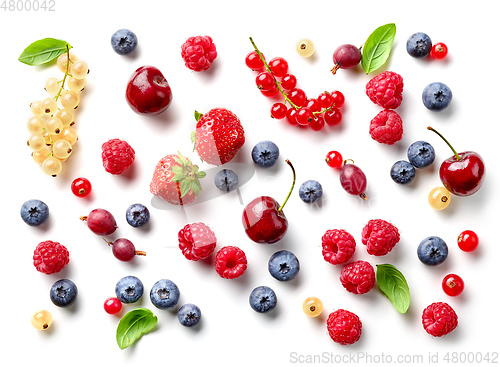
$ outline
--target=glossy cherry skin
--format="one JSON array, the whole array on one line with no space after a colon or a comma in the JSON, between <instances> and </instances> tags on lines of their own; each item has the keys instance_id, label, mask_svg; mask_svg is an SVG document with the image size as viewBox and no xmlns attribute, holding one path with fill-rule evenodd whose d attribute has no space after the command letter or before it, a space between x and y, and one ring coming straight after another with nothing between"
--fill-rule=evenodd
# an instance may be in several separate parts
<instances>
[{"instance_id":1,"label":"glossy cherry skin","mask_svg":"<svg viewBox=\"0 0 500 367\"><path fill-rule=\"evenodd\" d=\"M142 66L135 71L130 78L126 90L126 98L129 105L134 112L143 115L157 115L165 111L170 105L172 101L172 91L167 81L158 68L151 66Z\"/></svg>"},{"instance_id":2,"label":"glossy cherry skin","mask_svg":"<svg viewBox=\"0 0 500 367\"><path fill-rule=\"evenodd\" d=\"M458 196L469 196L477 192L482 185L485 171L485 166L481 157L478 153L470 151L458 153L460 160L457 160L456 156L454 155L444 160L440 167L439 174L441 181L448 191Z\"/></svg>"},{"instance_id":3,"label":"glossy cherry skin","mask_svg":"<svg viewBox=\"0 0 500 367\"><path fill-rule=\"evenodd\" d=\"M268 244L274 243L282 239L286 234L288 227L288 221L283 211L279 211L280 206L276 200L268 196L262 196L256 198L247 205L243 211L242 220L245 231L251 240L257 243Z\"/></svg>"}]
</instances>

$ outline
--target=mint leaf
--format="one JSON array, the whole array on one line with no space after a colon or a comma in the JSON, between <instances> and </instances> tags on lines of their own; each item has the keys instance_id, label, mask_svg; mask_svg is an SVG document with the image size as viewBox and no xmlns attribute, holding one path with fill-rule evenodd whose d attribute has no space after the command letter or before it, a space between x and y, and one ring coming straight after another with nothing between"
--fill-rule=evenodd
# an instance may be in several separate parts
<instances>
[{"instance_id":1,"label":"mint leaf","mask_svg":"<svg viewBox=\"0 0 500 367\"><path fill-rule=\"evenodd\" d=\"M130 311L122 317L118 325L116 333L116 338L118 345L122 350L128 347L154 328L157 323L157 318L148 308L137 308Z\"/></svg>"},{"instance_id":2,"label":"mint leaf","mask_svg":"<svg viewBox=\"0 0 500 367\"><path fill-rule=\"evenodd\" d=\"M69 50L73 47L64 41L52 38L46 38L34 42L27 47L21 54L18 59L20 61L26 64L31 66L44 64L49 62L55 59L67 51L67 45Z\"/></svg>"},{"instance_id":3,"label":"mint leaf","mask_svg":"<svg viewBox=\"0 0 500 367\"><path fill-rule=\"evenodd\" d=\"M405 278L402 273L391 264L378 264L376 275L378 285L381 291L390 299L397 311L403 314L408 310L410 303L410 293L408 285Z\"/></svg>"},{"instance_id":4,"label":"mint leaf","mask_svg":"<svg viewBox=\"0 0 500 367\"><path fill-rule=\"evenodd\" d=\"M396 33L396 27L394 23L390 23L379 27L370 35L363 46L361 63L363 68L367 74L374 71L382 66L387 60L390 54Z\"/></svg>"}]
</instances>

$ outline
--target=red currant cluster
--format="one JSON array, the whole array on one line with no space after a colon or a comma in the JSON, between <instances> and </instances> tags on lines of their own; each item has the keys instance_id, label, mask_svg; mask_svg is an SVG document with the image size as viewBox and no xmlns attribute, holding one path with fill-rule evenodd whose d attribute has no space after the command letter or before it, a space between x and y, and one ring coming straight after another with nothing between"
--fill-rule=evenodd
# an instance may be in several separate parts
<instances>
[{"instance_id":1,"label":"red currant cluster","mask_svg":"<svg viewBox=\"0 0 500 367\"><path fill-rule=\"evenodd\" d=\"M297 78L289 72L288 62L283 57L276 57L267 62L264 56L258 49L252 39L250 38L255 50L250 52L245 59L246 65L251 69L258 72L256 79L256 85L263 95L267 97L273 97L280 93L284 98L284 102L278 102L273 104L271 108L271 117L278 119L284 119L285 117L290 124L296 126L308 126L315 131L320 131L327 124L331 126L336 126L342 121L342 114L339 108L344 104L345 99L343 94L337 90L330 93L325 91L316 98L308 98L304 90L297 87Z\"/></svg>"}]
</instances>

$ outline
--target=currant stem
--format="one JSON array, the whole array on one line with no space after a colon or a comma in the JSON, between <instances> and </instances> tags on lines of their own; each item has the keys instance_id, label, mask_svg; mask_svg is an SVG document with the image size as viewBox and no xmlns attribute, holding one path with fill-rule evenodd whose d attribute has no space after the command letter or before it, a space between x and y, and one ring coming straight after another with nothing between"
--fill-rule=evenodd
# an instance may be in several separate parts
<instances>
[{"instance_id":1,"label":"currant stem","mask_svg":"<svg viewBox=\"0 0 500 367\"><path fill-rule=\"evenodd\" d=\"M69 65L71 61L70 62L69 46L67 43L66 45L67 61L66 66L66 70L63 79L61 83L61 86L56 96L54 97L57 102L58 100L64 88L65 81L67 77L69 74Z\"/></svg>"},{"instance_id":2,"label":"currant stem","mask_svg":"<svg viewBox=\"0 0 500 367\"><path fill-rule=\"evenodd\" d=\"M293 179L292 186L285 200L278 210L278 211L282 211L292 192L295 184L296 179L296 175L295 170L291 162L287 159L286 162L291 168L293 173Z\"/></svg>"},{"instance_id":3,"label":"currant stem","mask_svg":"<svg viewBox=\"0 0 500 367\"><path fill-rule=\"evenodd\" d=\"M292 102L288 97L284 91L281 86L281 83L277 81L262 54L257 47L255 43L252 38L253 37L249 37L250 41L252 44L254 48L256 53L258 54L266 69L273 76L275 83L275 84L285 100L285 102L288 102L294 109L298 109L299 107Z\"/></svg>"},{"instance_id":4,"label":"currant stem","mask_svg":"<svg viewBox=\"0 0 500 367\"><path fill-rule=\"evenodd\" d=\"M461 158L454 148L452 146L443 135L438 132L438 131L433 128L429 126L428 125L427 129L432 131L434 132L442 138L447 144L451 149L455 155L457 161L461 160Z\"/></svg>"}]
</instances>

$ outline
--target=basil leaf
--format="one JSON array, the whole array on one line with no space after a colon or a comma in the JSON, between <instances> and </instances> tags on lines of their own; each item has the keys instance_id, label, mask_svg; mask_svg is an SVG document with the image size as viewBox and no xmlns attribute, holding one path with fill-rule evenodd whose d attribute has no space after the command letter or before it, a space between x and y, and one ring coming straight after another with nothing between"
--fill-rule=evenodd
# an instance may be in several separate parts
<instances>
[{"instance_id":1,"label":"basil leaf","mask_svg":"<svg viewBox=\"0 0 500 367\"><path fill-rule=\"evenodd\" d=\"M55 59L67 51L67 44L70 50L73 47L64 41L52 38L46 38L34 42L27 47L21 54L18 59L20 61L31 66L44 64L49 62Z\"/></svg>"},{"instance_id":2,"label":"basil leaf","mask_svg":"<svg viewBox=\"0 0 500 367\"><path fill-rule=\"evenodd\" d=\"M152 330L157 325L157 318L148 308L137 308L130 311L122 317L118 325L116 333L116 338L118 345L122 350L128 347L136 341L141 338L142 335Z\"/></svg>"},{"instance_id":3,"label":"basil leaf","mask_svg":"<svg viewBox=\"0 0 500 367\"><path fill-rule=\"evenodd\" d=\"M370 35L363 46L361 63L363 68L367 74L381 67L387 60L391 51L396 32L396 27L394 23L389 23L378 28Z\"/></svg>"},{"instance_id":4,"label":"basil leaf","mask_svg":"<svg viewBox=\"0 0 500 367\"><path fill-rule=\"evenodd\" d=\"M390 299L397 311L403 314L408 310L410 303L410 293L408 285L405 278L402 273L391 264L381 264L377 266L377 270L376 274L377 282L381 291Z\"/></svg>"}]
</instances>

